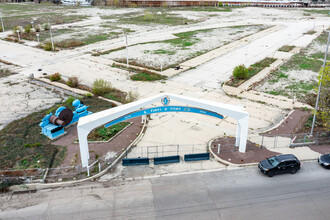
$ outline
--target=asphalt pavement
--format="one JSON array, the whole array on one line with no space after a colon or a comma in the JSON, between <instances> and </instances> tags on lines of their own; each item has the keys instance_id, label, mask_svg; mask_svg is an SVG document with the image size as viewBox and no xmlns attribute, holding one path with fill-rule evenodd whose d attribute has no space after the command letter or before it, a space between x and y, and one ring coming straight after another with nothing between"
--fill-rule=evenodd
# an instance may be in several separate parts
<instances>
[{"instance_id":1,"label":"asphalt pavement","mask_svg":"<svg viewBox=\"0 0 330 220\"><path fill-rule=\"evenodd\" d=\"M316 161L302 162L302 169L296 174L283 174L270 178L262 174L256 166L236 169L226 169L219 171L170 176L131 181L119 179L101 183L86 183L80 186L37 191L36 193L16 195L2 194L0 198L1 210L0 219L190 219L291 219L297 219L301 220L310 219L329 219L330 213L330 171L319 166Z\"/></svg>"}]
</instances>

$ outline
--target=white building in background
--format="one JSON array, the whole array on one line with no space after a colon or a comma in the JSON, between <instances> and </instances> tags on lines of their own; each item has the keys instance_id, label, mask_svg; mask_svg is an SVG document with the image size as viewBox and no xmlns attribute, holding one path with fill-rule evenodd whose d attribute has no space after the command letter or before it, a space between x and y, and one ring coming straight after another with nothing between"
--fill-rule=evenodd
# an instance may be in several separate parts
<instances>
[{"instance_id":1,"label":"white building in background","mask_svg":"<svg viewBox=\"0 0 330 220\"><path fill-rule=\"evenodd\" d=\"M94 0L62 0L60 1L62 5L73 6L91 6L91 5L93 1Z\"/></svg>"}]
</instances>

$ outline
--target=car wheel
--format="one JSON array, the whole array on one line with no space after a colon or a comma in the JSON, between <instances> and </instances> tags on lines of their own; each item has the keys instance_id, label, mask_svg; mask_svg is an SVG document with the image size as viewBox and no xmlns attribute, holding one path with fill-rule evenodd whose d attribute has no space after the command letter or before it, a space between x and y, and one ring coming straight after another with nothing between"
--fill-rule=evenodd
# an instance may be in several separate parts
<instances>
[{"instance_id":1,"label":"car wheel","mask_svg":"<svg viewBox=\"0 0 330 220\"><path fill-rule=\"evenodd\" d=\"M269 178L270 177L273 177L274 176L274 172L272 171L271 171L267 174Z\"/></svg>"},{"instance_id":2,"label":"car wheel","mask_svg":"<svg viewBox=\"0 0 330 220\"><path fill-rule=\"evenodd\" d=\"M297 169L292 169L290 173L293 174L295 174L297 171Z\"/></svg>"}]
</instances>

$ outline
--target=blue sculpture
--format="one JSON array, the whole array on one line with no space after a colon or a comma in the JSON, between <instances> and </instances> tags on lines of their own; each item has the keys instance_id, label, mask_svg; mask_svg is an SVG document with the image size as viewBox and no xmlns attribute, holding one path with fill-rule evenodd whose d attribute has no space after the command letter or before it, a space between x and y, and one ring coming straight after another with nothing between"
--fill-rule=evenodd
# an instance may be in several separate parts
<instances>
[{"instance_id":1,"label":"blue sculpture","mask_svg":"<svg viewBox=\"0 0 330 220\"><path fill-rule=\"evenodd\" d=\"M84 105L80 100L77 99L72 102L72 104L75 108L75 111L73 112L69 109L62 106L57 109L54 116L52 113L51 113L47 115L43 118L41 123L39 125L42 129L42 133L52 140L60 136L65 134L64 127L65 127L78 121L80 117L84 117L84 116L92 114L93 113L87 110L88 106Z\"/></svg>"}]
</instances>

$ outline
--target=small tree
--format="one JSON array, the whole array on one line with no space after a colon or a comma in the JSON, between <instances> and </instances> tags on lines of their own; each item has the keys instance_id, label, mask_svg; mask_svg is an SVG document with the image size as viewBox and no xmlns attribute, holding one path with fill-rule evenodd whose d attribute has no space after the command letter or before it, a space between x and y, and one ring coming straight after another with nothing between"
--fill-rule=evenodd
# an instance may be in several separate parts
<instances>
[{"instance_id":1,"label":"small tree","mask_svg":"<svg viewBox=\"0 0 330 220\"><path fill-rule=\"evenodd\" d=\"M144 20L146 21L150 21L154 20L154 15L148 11L147 10L144 14Z\"/></svg>"},{"instance_id":2,"label":"small tree","mask_svg":"<svg viewBox=\"0 0 330 220\"><path fill-rule=\"evenodd\" d=\"M50 76L50 80L53 81L57 81L61 80L61 74L57 72L58 73L55 73L51 75Z\"/></svg>"},{"instance_id":3,"label":"small tree","mask_svg":"<svg viewBox=\"0 0 330 220\"><path fill-rule=\"evenodd\" d=\"M74 76L72 78L71 76L68 80L66 84L71 87L75 88L78 87L79 83L79 81L78 77Z\"/></svg>"},{"instance_id":4,"label":"small tree","mask_svg":"<svg viewBox=\"0 0 330 220\"><path fill-rule=\"evenodd\" d=\"M126 101L127 103L132 102L137 100L139 96L140 95L136 92L129 91L126 96Z\"/></svg>"},{"instance_id":5,"label":"small tree","mask_svg":"<svg viewBox=\"0 0 330 220\"><path fill-rule=\"evenodd\" d=\"M326 128L327 132L330 132L330 63L328 63L324 70L325 71L321 70L318 77L319 81L318 84L322 83L322 85L320 93L318 110L317 114L321 120L324 127ZM317 91L318 93L319 86L318 86ZM322 74L323 76L321 81L321 78Z\"/></svg>"},{"instance_id":6,"label":"small tree","mask_svg":"<svg viewBox=\"0 0 330 220\"><path fill-rule=\"evenodd\" d=\"M32 28L32 26L31 25L27 25L25 28L25 32L28 33L30 33Z\"/></svg>"},{"instance_id":7,"label":"small tree","mask_svg":"<svg viewBox=\"0 0 330 220\"><path fill-rule=\"evenodd\" d=\"M248 72L249 72L247 68L246 68L244 64L242 64L240 65L235 67L233 73L233 77L236 79L246 79L248 76Z\"/></svg>"},{"instance_id":8,"label":"small tree","mask_svg":"<svg viewBox=\"0 0 330 220\"><path fill-rule=\"evenodd\" d=\"M43 45L44 50L47 51L52 51L53 49L52 43L49 41L47 42Z\"/></svg>"},{"instance_id":9,"label":"small tree","mask_svg":"<svg viewBox=\"0 0 330 220\"><path fill-rule=\"evenodd\" d=\"M48 23L44 23L42 26L44 30L50 30L50 24Z\"/></svg>"},{"instance_id":10,"label":"small tree","mask_svg":"<svg viewBox=\"0 0 330 220\"><path fill-rule=\"evenodd\" d=\"M36 32L40 32L41 30L41 25L40 24L36 24L35 26L35 30Z\"/></svg>"},{"instance_id":11,"label":"small tree","mask_svg":"<svg viewBox=\"0 0 330 220\"><path fill-rule=\"evenodd\" d=\"M93 83L92 88L92 92L96 95L103 95L111 91L112 89L111 83L108 81L101 79L96 79Z\"/></svg>"}]
</instances>

